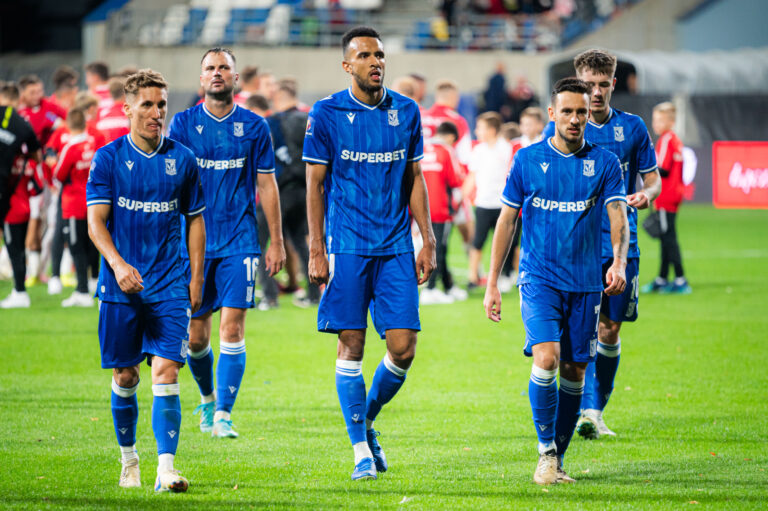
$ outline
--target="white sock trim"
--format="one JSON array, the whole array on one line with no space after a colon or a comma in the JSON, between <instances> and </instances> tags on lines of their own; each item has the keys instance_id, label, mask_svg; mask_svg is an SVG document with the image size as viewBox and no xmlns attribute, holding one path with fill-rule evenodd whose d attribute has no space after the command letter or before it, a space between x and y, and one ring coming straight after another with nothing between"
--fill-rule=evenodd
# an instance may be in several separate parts
<instances>
[{"instance_id":1,"label":"white sock trim","mask_svg":"<svg viewBox=\"0 0 768 511\"><path fill-rule=\"evenodd\" d=\"M172 396L180 394L180 386L178 382L173 384L152 384L152 391L154 396Z\"/></svg>"},{"instance_id":2,"label":"white sock trim","mask_svg":"<svg viewBox=\"0 0 768 511\"><path fill-rule=\"evenodd\" d=\"M540 442L538 444L538 450L539 454L543 454L547 452L552 450L556 451L556 445L554 441L551 442L546 444L544 444Z\"/></svg>"},{"instance_id":3,"label":"white sock trim","mask_svg":"<svg viewBox=\"0 0 768 511\"><path fill-rule=\"evenodd\" d=\"M336 372L341 375L350 376L357 376L362 374L362 360L358 361L350 360L346 360L336 359Z\"/></svg>"},{"instance_id":4,"label":"white sock trim","mask_svg":"<svg viewBox=\"0 0 768 511\"><path fill-rule=\"evenodd\" d=\"M132 396L136 393L139 383L132 387L128 388L121 387L117 383L113 377L111 387L113 392L117 395L124 398L128 398Z\"/></svg>"},{"instance_id":5,"label":"white sock trim","mask_svg":"<svg viewBox=\"0 0 768 511\"><path fill-rule=\"evenodd\" d=\"M546 387L552 384L555 380L557 373L557 369L549 370L544 369L539 367L534 364L532 367L530 379L535 384Z\"/></svg>"},{"instance_id":6,"label":"white sock trim","mask_svg":"<svg viewBox=\"0 0 768 511\"><path fill-rule=\"evenodd\" d=\"M353 444L353 448L355 460L355 465L357 465L362 459L367 458L372 458L373 456L368 445L366 441Z\"/></svg>"},{"instance_id":7,"label":"white sock trim","mask_svg":"<svg viewBox=\"0 0 768 511\"><path fill-rule=\"evenodd\" d=\"M201 395L201 403L203 404L207 404L213 402L215 402L216 398L216 395L215 391L210 394L205 396Z\"/></svg>"},{"instance_id":8,"label":"white sock trim","mask_svg":"<svg viewBox=\"0 0 768 511\"><path fill-rule=\"evenodd\" d=\"M615 358L619 356L621 352L621 343L620 338L618 343L614 345L611 345L600 342L598 342L597 347L597 353L609 358Z\"/></svg>"},{"instance_id":9,"label":"white sock trim","mask_svg":"<svg viewBox=\"0 0 768 511\"><path fill-rule=\"evenodd\" d=\"M391 359L388 352L386 353L383 359L383 362L385 366L389 371L397 376L404 377L407 373L409 369L404 369L397 366L395 364Z\"/></svg>"},{"instance_id":10,"label":"white sock trim","mask_svg":"<svg viewBox=\"0 0 768 511\"><path fill-rule=\"evenodd\" d=\"M158 456L158 464L157 471L158 475L164 472L173 470L174 461L175 455L170 453L165 453Z\"/></svg>"},{"instance_id":11,"label":"white sock trim","mask_svg":"<svg viewBox=\"0 0 768 511\"><path fill-rule=\"evenodd\" d=\"M200 359L206 357L211 351L211 347L212 346L208 345L203 350L195 352L190 349L188 349L188 356L194 359Z\"/></svg>"},{"instance_id":12,"label":"white sock trim","mask_svg":"<svg viewBox=\"0 0 768 511\"><path fill-rule=\"evenodd\" d=\"M560 379L560 389L564 392L568 394L576 396L583 395L584 387L584 380L578 381L571 381L563 378L561 374Z\"/></svg>"},{"instance_id":13,"label":"white sock trim","mask_svg":"<svg viewBox=\"0 0 768 511\"><path fill-rule=\"evenodd\" d=\"M220 342L220 354L237 355L245 352L245 339L243 339L235 343Z\"/></svg>"},{"instance_id":14,"label":"white sock trim","mask_svg":"<svg viewBox=\"0 0 768 511\"><path fill-rule=\"evenodd\" d=\"M223 410L216 410L214 414L214 423L219 420L231 420L231 413Z\"/></svg>"}]
</instances>

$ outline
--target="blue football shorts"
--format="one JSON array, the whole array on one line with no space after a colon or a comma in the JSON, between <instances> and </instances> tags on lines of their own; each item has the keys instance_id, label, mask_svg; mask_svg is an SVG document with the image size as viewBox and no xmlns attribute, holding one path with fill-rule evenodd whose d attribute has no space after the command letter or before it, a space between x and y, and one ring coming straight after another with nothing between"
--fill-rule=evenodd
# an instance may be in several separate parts
<instances>
[{"instance_id":1,"label":"blue football shorts","mask_svg":"<svg viewBox=\"0 0 768 511\"><path fill-rule=\"evenodd\" d=\"M610 296L604 296L602 302L601 313L614 322L634 322L638 317L639 279L639 258L628 258L625 271L626 277L626 286L624 292L618 295ZM613 262L613 258L604 258L602 272L604 280L606 272Z\"/></svg>"},{"instance_id":2,"label":"blue football shorts","mask_svg":"<svg viewBox=\"0 0 768 511\"><path fill-rule=\"evenodd\" d=\"M99 334L102 368L123 368L138 365L149 355L156 356L182 363L186 361L189 337L188 331L191 314L190 303L186 298L154 303L129 303L99 302Z\"/></svg>"},{"instance_id":3,"label":"blue football shorts","mask_svg":"<svg viewBox=\"0 0 768 511\"><path fill-rule=\"evenodd\" d=\"M560 359L569 362L592 362L596 356L598 330L601 296L601 292L571 292L559 290L543 284L531 283L519 286L521 310L526 336L524 351L526 356L532 356L532 346L543 342L560 342Z\"/></svg>"},{"instance_id":4,"label":"blue football shorts","mask_svg":"<svg viewBox=\"0 0 768 511\"><path fill-rule=\"evenodd\" d=\"M195 318L200 317L210 312L216 312L222 307L227 307L245 309L254 307L254 292L259 260L259 256L254 254L246 254L217 258L206 258L204 265L204 282L202 303L200 309L191 317ZM188 260L185 260L185 268L187 279L191 278L191 274Z\"/></svg>"},{"instance_id":5,"label":"blue football shorts","mask_svg":"<svg viewBox=\"0 0 768 511\"><path fill-rule=\"evenodd\" d=\"M370 309L374 327L383 340L388 329L403 329L420 330L417 281L414 254L410 252L396 255L380 256L363 256L352 254L329 254L329 280L320 302L318 312L318 330L322 332L335 333L348 329L367 329L367 316Z\"/></svg>"}]
</instances>

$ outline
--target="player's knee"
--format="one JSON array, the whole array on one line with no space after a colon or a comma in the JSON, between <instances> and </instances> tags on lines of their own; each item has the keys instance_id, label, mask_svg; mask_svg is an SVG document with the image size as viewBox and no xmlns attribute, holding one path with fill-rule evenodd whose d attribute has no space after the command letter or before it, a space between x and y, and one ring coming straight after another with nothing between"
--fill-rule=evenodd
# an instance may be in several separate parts
<instances>
[{"instance_id":1,"label":"player's knee","mask_svg":"<svg viewBox=\"0 0 768 511\"><path fill-rule=\"evenodd\" d=\"M345 330L339 336L339 340L337 348L337 358L343 360L362 360L364 352L365 336L364 332L353 330Z\"/></svg>"},{"instance_id":2,"label":"player's knee","mask_svg":"<svg viewBox=\"0 0 768 511\"><path fill-rule=\"evenodd\" d=\"M614 344L618 343L620 329L621 323L612 321L607 319L601 319L599 327L599 334L600 342L607 344Z\"/></svg>"},{"instance_id":3,"label":"player's knee","mask_svg":"<svg viewBox=\"0 0 768 511\"><path fill-rule=\"evenodd\" d=\"M238 322L228 322L226 323L222 323L220 329L220 339L222 342L235 343L242 341L244 337L244 326Z\"/></svg>"},{"instance_id":4,"label":"player's knee","mask_svg":"<svg viewBox=\"0 0 768 511\"><path fill-rule=\"evenodd\" d=\"M389 356L396 366L405 369L409 368L415 358L416 344L416 333L414 332L408 337L407 341L397 345L393 345L388 348Z\"/></svg>"},{"instance_id":5,"label":"player's knee","mask_svg":"<svg viewBox=\"0 0 768 511\"><path fill-rule=\"evenodd\" d=\"M126 388L130 388L136 386L139 382L139 373L138 368L132 367L130 368L121 368L113 370L113 378L119 387Z\"/></svg>"},{"instance_id":6,"label":"player's knee","mask_svg":"<svg viewBox=\"0 0 768 511\"><path fill-rule=\"evenodd\" d=\"M557 353L547 350L534 350L533 357L534 361L533 362L535 366L548 371L556 370L559 365L559 357Z\"/></svg>"}]
</instances>

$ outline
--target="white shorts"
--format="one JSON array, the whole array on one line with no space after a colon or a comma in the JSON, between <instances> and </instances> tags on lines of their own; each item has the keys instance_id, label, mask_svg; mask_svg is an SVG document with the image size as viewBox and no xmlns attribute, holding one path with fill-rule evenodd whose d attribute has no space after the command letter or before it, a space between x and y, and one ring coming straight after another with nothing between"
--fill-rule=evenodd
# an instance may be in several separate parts
<instances>
[{"instance_id":1,"label":"white shorts","mask_svg":"<svg viewBox=\"0 0 768 511\"><path fill-rule=\"evenodd\" d=\"M40 195L33 196L29 198L30 210L30 219L39 219L41 216L41 212L44 198L42 194L38 194Z\"/></svg>"}]
</instances>

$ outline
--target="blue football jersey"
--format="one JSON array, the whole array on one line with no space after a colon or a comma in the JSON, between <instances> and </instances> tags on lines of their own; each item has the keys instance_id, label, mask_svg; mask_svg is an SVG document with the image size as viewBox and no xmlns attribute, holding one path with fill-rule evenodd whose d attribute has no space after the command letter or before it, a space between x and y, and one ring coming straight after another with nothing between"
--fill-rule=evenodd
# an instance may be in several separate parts
<instances>
[{"instance_id":1,"label":"blue football jersey","mask_svg":"<svg viewBox=\"0 0 768 511\"><path fill-rule=\"evenodd\" d=\"M190 148L196 156L207 209L204 213L206 228L206 258L216 258L244 254L260 254L256 214L256 199L257 173L274 173L275 162L269 127L263 118L237 105L223 118L214 117L202 103L176 115L170 124L169 137L179 141Z\"/></svg>"},{"instance_id":2,"label":"blue football jersey","mask_svg":"<svg viewBox=\"0 0 768 511\"><path fill-rule=\"evenodd\" d=\"M405 188L404 177L408 162L418 161L424 156L420 113L416 104L413 100L385 88L383 96L378 105L368 105L357 100L349 89L338 92L315 103L309 115L303 150L304 162L328 165L325 184L325 231L328 253L346 253L372 256L413 252L408 209L410 197Z\"/></svg>"},{"instance_id":3,"label":"blue football jersey","mask_svg":"<svg viewBox=\"0 0 768 511\"><path fill-rule=\"evenodd\" d=\"M614 153L620 160L627 196L636 193L637 175L655 171L657 167L655 152L651 138L642 119L638 116L612 108L608 119L601 125L589 120L585 130L585 139ZM638 213L636 208L628 207L627 212L630 230L629 257L639 257L640 253L637 241L637 223ZM603 236L602 257L607 258L613 258L613 253L610 238L610 224L606 213L602 226ZM554 135L554 123L550 122L544 133L547 138Z\"/></svg>"},{"instance_id":4,"label":"blue football jersey","mask_svg":"<svg viewBox=\"0 0 768 511\"><path fill-rule=\"evenodd\" d=\"M601 217L606 204L613 201L626 201L625 190L617 156L587 141L576 153L565 154L556 149L549 138L516 152L501 201L511 207L522 210L523 234L521 246L519 284L540 283L565 291L578 292L598 292L602 290L601 237Z\"/></svg>"},{"instance_id":5,"label":"blue football jersey","mask_svg":"<svg viewBox=\"0 0 768 511\"><path fill-rule=\"evenodd\" d=\"M106 225L117 251L125 261L136 269L142 277L144 290L136 294L127 295L120 289L111 267L102 260L97 295L103 301L125 303L153 303L173 299L188 299L188 283L182 262L182 215L192 216L202 213L205 208L195 157L189 149L176 141L164 137L154 152L147 154L134 144L129 134L121 137L98 150L93 158L87 186L87 205L111 204L111 211Z\"/></svg>"}]
</instances>

